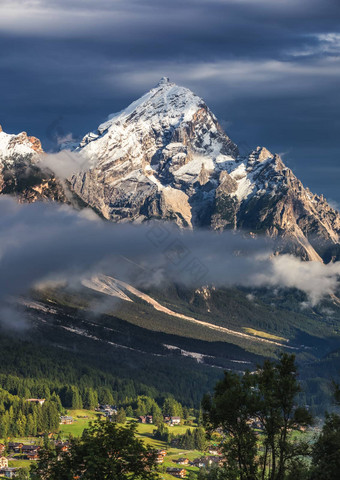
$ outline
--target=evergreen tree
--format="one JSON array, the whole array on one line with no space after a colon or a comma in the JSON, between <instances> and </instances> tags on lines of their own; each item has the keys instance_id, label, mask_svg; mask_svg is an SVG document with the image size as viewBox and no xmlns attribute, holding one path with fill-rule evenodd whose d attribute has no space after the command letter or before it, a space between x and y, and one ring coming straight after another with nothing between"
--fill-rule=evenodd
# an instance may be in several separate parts
<instances>
[{"instance_id":1,"label":"evergreen tree","mask_svg":"<svg viewBox=\"0 0 340 480\"><path fill-rule=\"evenodd\" d=\"M190 415L190 411L189 408L185 407L183 407L183 417L186 421L188 419Z\"/></svg>"},{"instance_id":2,"label":"evergreen tree","mask_svg":"<svg viewBox=\"0 0 340 480\"><path fill-rule=\"evenodd\" d=\"M30 476L29 469L27 468L20 468L16 474L15 477L16 480L30 480Z\"/></svg>"},{"instance_id":3,"label":"evergreen tree","mask_svg":"<svg viewBox=\"0 0 340 480\"><path fill-rule=\"evenodd\" d=\"M99 403L104 404L112 405L114 404L114 400L111 391L107 388L105 387L100 389L98 395Z\"/></svg>"},{"instance_id":4,"label":"evergreen tree","mask_svg":"<svg viewBox=\"0 0 340 480\"><path fill-rule=\"evenodd\" d=\"M116 423L118 423L122 424L126 423L126 415L125 411L123 407L122 407L120 408L119 408L117 413L115 417L116 417L115 419Z\"/></svg>"},{"instance_id":5,"label":"evergreen tree","mask_svg":"<svg viewBox=\"0 0 340 480\"><path fill-rule=\"evenodd\" d=\"M206 448L207 444L207 440L205 432L206 431L202 428L198 428L194 430L194 438L195 448L200 451L204 451Z\"/></svg>"},{"instance_id":6,"label":"evergreen tree","mask_svg":"<svg viewBox=\"0 0 340 480\"><path fill-rule=\"evenodd\" d=\"M16 420L17 432L18 436L24 436L26 431L26 418L21 410L18 415Z\"/></svg>"},{"instance_id":7,"label":"evergreen tree","mask_svg":"<svg viewBox=\"0 0 340 480\"><path fill-rule=\"evenodd\" d=\"M98 403L98 397L96 392L91 388L87 388L85 391L84 407L88 409L93 410L97 407Z\"/></svg>"},{"instance_id":8,"label":"evergreen tree","mask_svg":"<svg viewBox=\"0 0 340 480\"><path fill-rule=\"evenodd\" d=\"M169 442L169 430L164 423L162 423L158 425L158 427L153 432L154 438L155 438L162 441Z\"/></svg>"},{"instance_id":9,"label":"evergreen tree","mask_svg":"<svg viewBox=\"0 0 340 480\"><path fill-rule=\"evenodd\" d=\"M325 423L318 439L313 447L312 462L312 474L311 476L312 480L332 480L340 478L340 416L336 414L327 414Z\"/></svg>"},{"instance_id":10,"label":"evergreen tree","mask_svg":"<svg viewBox=\"0 0 340 480\"><path fill-rule=\"evenodd\" d=\"M78 387L74 386L72 386L71 389L72 399L71 401L72 409L79 409L83 408L82 400L80 394Z\"/></svg>"},{"instance_id":11,"label":"evergreen tree","mask_svg":"<svg viewBox=\"0 0 340 480\"><path fill-rule=\"evenodd\" d=\"M133 407L132 409L131 405L128 405L126 409L126 416L128 417L132 417L134 416Z\"/></svg>"},{"instance_id":12,"label":"evergreen tree","mask_svg":"<svg viewBox=\"0 0 340 480\"><path fill-rule=\"evenodd\" d=\"M198 411L196 419L196 422L198 426L203 426L204 422L203 416L203 412L201 408Z\"/></svg>"},{"instance_id":13,"label":"evergreen tree","mask_svg":"<svg viewBox=\"0 0 340 480\"><path fill-rule=\"evenodd\" d=\"M167 397L164 401L163 407L162 410L164 415L176 416L183 417L183 410L182 405L178 402L172 397Z\"/></svg>"},{"instance_id":14,"label":"evergreen tree","mask_svg":"<svg viewBox=\"0 0 340 480\"><path fill-rule=\"evenodd\" d=\"M191 430L192 429L187 429L187 430L183 436L182 435L180 444L181 448L188 450L192 450L195 449L195 442L194 435Z\"/></svg>"},{"instance_id":15,"label":"evergreen tree","mask_svg":"<svg viewBox=\"0 0 340 480\"><path fill-rule=\"evenodd\" d=\"M58 412L62 412L63 407L62 406L61 400L59 396L56 392L53 392L51 396L51 401L55 403L57 408Z\"/></svg>"}]
</instances>

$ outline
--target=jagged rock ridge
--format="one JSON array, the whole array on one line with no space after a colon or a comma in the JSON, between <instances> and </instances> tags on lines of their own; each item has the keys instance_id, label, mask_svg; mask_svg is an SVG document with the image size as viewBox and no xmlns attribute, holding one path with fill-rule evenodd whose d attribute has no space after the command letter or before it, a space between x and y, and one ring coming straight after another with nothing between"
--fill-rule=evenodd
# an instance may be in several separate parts
<instances>
[{"instance_id":1,"label":"jagged rock ridge","mask_svg":"<svg viewBox=\"0 0 340 480\"><path fill-rule=\"evenodd\" d=\"M56 178L52 172L40 167L40 159L43 152L39 140L26 134L10 135L0 130L0 193L14 194L21 201L51 200L70 203L78 207L89 205L108 219L118 222L143 222L152 219L172 220L182 227L207 227L220 231L227 229L242 229L252 235L265 234L278 239L277 251L289 251L305 259L329 261L340 259L340 216L321 196L313 195L284 164L279 156L271 154L266 148L258 147L247 156L240 156L237 147L223 130L203 100L186 88L178 86L164 77L154 88L122 111L113 115L94 132L87 134L76 150L87 158L88 168L74 175L68 183Z\"/></svg>"},{"instance_id":2,"label":"jagged rock ridge","mask_svg":"<svg viewBox=\"0 0 340 480\"><path fill-rule=\"evenodd\" d=\"M76 208L87 206L70 190L69 183L57 178L53 172L46 168L41 168L41 159L44 154L40 140L32 136L28 136L26 132L22 132L16 135L5 133L0 125L0 194L14 195L19 202L52 201L72 204Z\"/></svg>"},{"instance_id":3,"label":"jagged rock ridge","mask_svg":"<svg viewBox=\"0 0 340 480\"><path fill-rule=\"evenodd\" d=\"M217 230L241 228L253 234L263 233L289 242L278 245L279 249L292 252L306 259L331 261L338 258L340 226L340 215L321 197L311 194L284 164L279 156L259 147L244 158L239 156L237 147L229 138L203 100L186 88L177 86L164 77L152 90L121 112L113 115L95 131L86 135L77 150L89 159L89 169L72 177L71 183L74 190L84 201L101 212L107 218L117 222L128 221L141 222L152 219L174 220L179 226L200 227L210 227Z\"/></svg>"},{"instance_id":4,"label":"jagged rock ridge","mask_svg":"<svg viewBox=\"0 0 340 480\"><path fill-rule=\"evenodd\" d=\"M40 155L44 153L40 142L37 138L27 135L25 131L17 135L9 134L5 133L0 126L0 193L16 195L20 202L33 202L39 200L66 201L63 188L52 172L49 172L40 168L38 163Z\"/></svg>"}]
</instances>

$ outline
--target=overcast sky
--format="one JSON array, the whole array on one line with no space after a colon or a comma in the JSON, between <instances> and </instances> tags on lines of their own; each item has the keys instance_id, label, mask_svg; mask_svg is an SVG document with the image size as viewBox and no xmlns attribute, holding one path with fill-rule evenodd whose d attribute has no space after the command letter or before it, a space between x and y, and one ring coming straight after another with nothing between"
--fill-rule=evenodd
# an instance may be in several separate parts
<instances>
[{"instance_id":1,"label":"overcast sky","mask_svg":"<svg viewBox=\"0 0 340 480\"><path fill-rule=\"evenodd\" d=\"M340 92L340 2L335 0L74 0L0 0L0 123L6 132L15 133L24 130L40 138L46 148L50 148L56 135L62 136L71 133L78 137L93 129L111 113L119 110L154 86L163 75L178 83L188 87L204 98L232 139L243 147L264 145L272 151L283 154L283 159L313 191L324 194L335 203L340 204Z\"/></svg>"}]
</instances>

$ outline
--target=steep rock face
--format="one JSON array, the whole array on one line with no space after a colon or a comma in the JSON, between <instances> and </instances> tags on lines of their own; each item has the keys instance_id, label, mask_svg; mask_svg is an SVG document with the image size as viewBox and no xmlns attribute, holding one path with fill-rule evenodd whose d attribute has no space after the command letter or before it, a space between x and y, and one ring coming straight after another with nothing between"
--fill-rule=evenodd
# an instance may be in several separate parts
<instances>
[{"instance_id":1,"label":"steep rock face","mask_svg":"<svg viewBox=\"0 0 340 480\"><path fill-rule=\"evenodd\" d=\"M322 196L313 195L296 177L290 169L286 167L278 155L274 155L264 148L258 147L250 155L242 159L233 172L221 181L219 186L216 190L215 207L212 224L213 228L220 230L227 228L238 228L256 235L264 233L278 240L277 245L278 251L288 251L309 260L320 260L329 261L338 257L340 237L340 215L328 205Z\"/></svg>"},{"instance_id":2,"label":"steep rock face","mask_svg":"<svg viewBox=\"0 0 340 480\"><path fill-rule=\"evenodd\" d=\"M271 154L267 149L259 147L245 157L240 157L236 146L224 132L215 117L203 101L189 90L178 86L163 78L156 87L121 112L110 116L108 121L99 126L98 130L85 136L77 151L86 156L89 162L89 168L73 177L71 183L74 190L85 202L98 210L107 218L117 222L128 221L140 222L152 219L174 220L180 227L208 227L219 230L240 228L254 235L264 233L277 239L277 251L289 251L306 259L330 261L339 258L340 217L338 213L330 207L322 197L311 194L284 164L279 156Z\"/></svg>"},{"instance_id":3,"label":"steep rock face","mask_svg":"<svg viewBox=\"0 0 340 480\"><path fill-rule=\"evenodd\" d=\"M210 222L210 213L214 200L214 194L220 172L229 164L234 163L238 153L236 146L223 131L215 118L203 101L189 90L162 79L157 86L137 101L99 126L98 131L85 136L78 150L89 159L90 167L87 171L73 177L72 184L75 191L84 201L100 210L105 217L117 221L143 221L152 218L172 219L182 226L199 226Z\"/></svg>"},{"instance_id":4,"label":"steep rock face","mask_svg":"<svg viewBox=\"0 0 340 480\"><path fill-rule=\"evenodd\" d=\"M40 200L50 200L62 202L66 201L63 187L51 172L40 169L38 161L39 157L43 152L40 141L37 138L29 136L24 132L17 135L7 134L0 127L0 193L15 195L20 202L32 202Z\"/></svg>"},{"instance_id":5,"label":"steep rock face","mask_svg":"<svg viewBox=\"0 0 340 480\"><path fill-rule=\"evenodd\" d=\"M15 196L20 203L31 203L37 201L51 201L67 203L76 208L82 208L87 206L70 188L69 182L56 178L53 172L46 168L42 168L40 161L44 153L39 139L27 135L25 131L17 135L4 133L0 125L0 194L6 194Z\"/></svg>"},{"instance_id":6,"label":"steep rock face","mask_svg":"<svg viewBox=\"0 0 340 480\"><path fill-rule=\"evenodd\" d=\"M340 218L338 213L329 206L322 196L313 195L284 164L278 155L274 155L261 146L245 157L239 156L237 147L223 131L217 120L202 99L187 89L176 85L164 77L157 86L121 112L110 116L108 121L99 126L97 132L86 135L76 150L87 158L88 168L70 178L71 192L68 183L57 179L53 173L39 167L39 158L43 152L39 140L26 134L10 135L0 130L0 193L15 194L21 202L50 200L69 203L77 207L90 205L106 218L118 222L141 222L153 219L171 220L183 227L207 227L220 231L227 229L241 229L253 235L265 234L277 239L277 251L290 251L305 259L329 261L340 259Z\"/></svg>"}]
</instances>

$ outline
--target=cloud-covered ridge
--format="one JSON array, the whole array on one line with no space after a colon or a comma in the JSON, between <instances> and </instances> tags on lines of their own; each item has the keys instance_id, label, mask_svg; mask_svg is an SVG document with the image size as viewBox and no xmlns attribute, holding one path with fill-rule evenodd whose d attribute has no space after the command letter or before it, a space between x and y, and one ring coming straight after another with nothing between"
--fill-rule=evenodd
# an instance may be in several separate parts
<instances>
[{"instance_id":1,"label":"cloud-covered ridge","mask_svg":"<svg viewBox=\"0 0 340 480\"><path fill-rule=\"evenodd\" d=\"M148 225L114 224L100 220L90 211L77 212L66 206L41 203L18 205L13 199L3 196L0 201L0 300L4 301L9 297L24 293L30 288L42 282L59 279L80 279L96 273L105 273L139 286L144 285L158 285L162 282L173 281L193 287L209 284L217 286L277 287L298 288L306 293L311 304L316 304L326 295L335 294L339 286L340 263L325 265L319 262L304 262L290 255L273 256L270 242L265 239L254 240L233 232L216 233L207 231L181 231L168 224L156 223Z\"/></svg>"}]
</instances>

